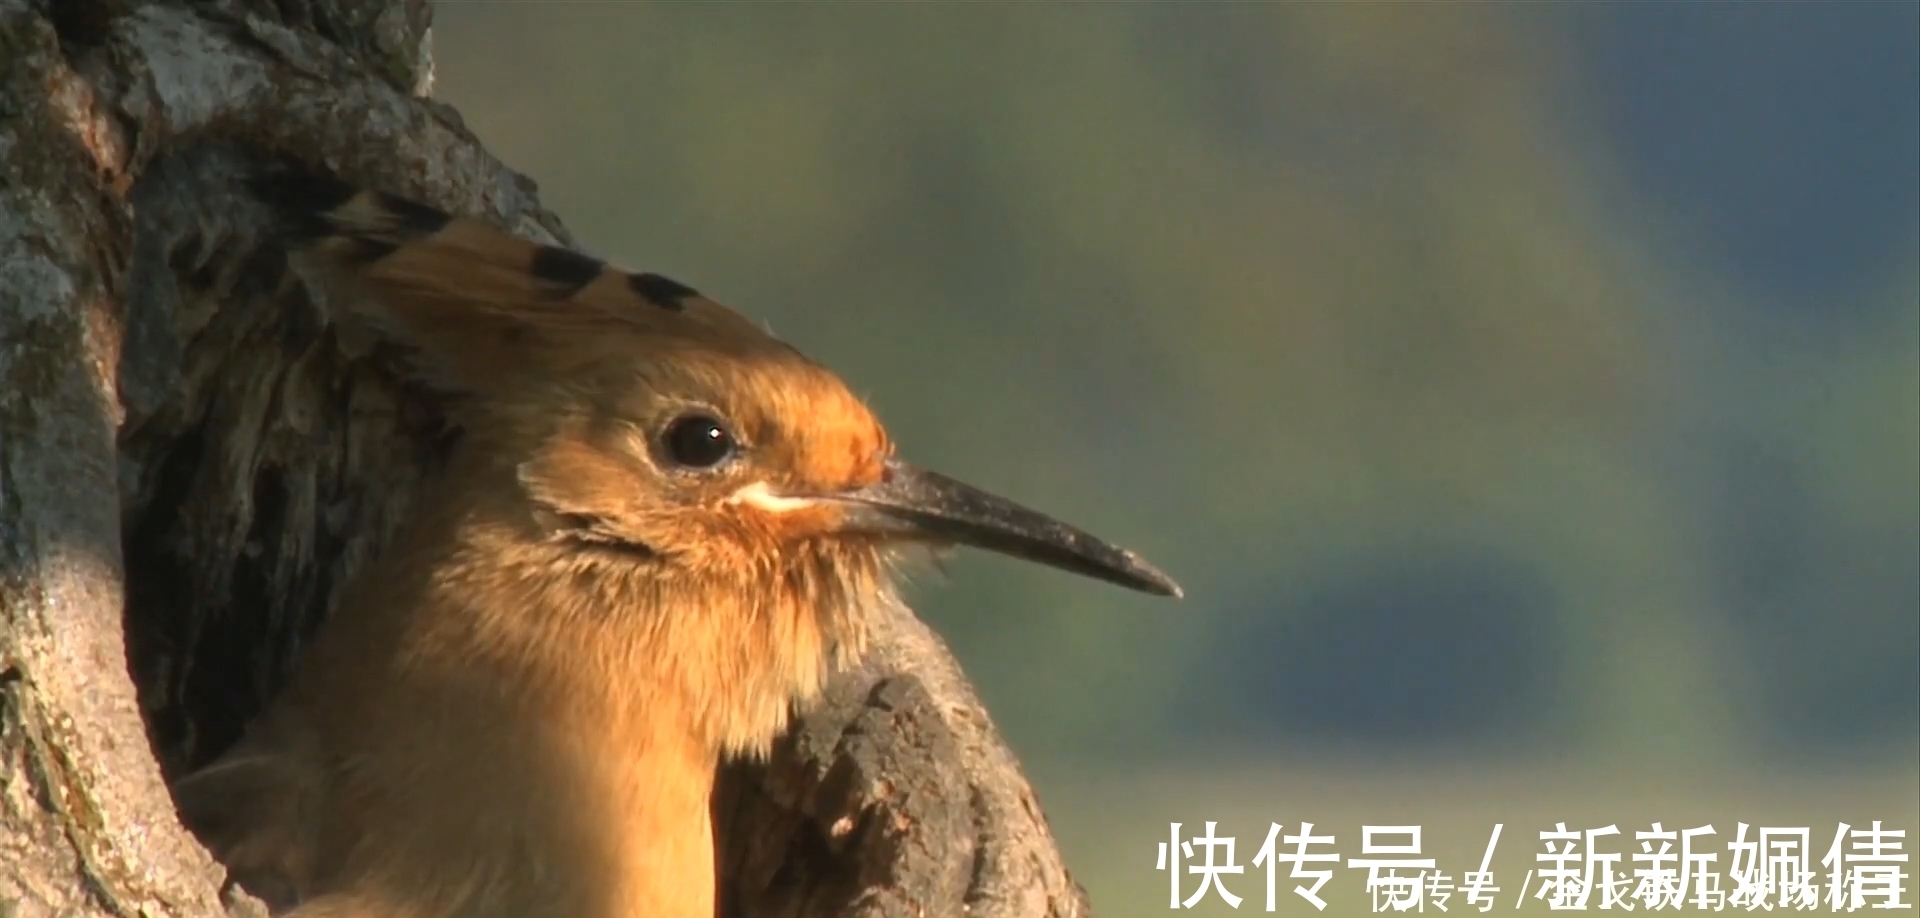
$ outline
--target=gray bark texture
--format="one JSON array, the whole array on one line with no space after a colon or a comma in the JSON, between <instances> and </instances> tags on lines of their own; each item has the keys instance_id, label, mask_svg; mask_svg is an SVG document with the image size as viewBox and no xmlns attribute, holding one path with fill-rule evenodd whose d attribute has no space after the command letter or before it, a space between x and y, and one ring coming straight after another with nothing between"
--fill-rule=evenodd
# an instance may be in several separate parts
<instances>
[{"instance_id":1,"label":"gray bark texture","mask_svg":"<svg viewBox=\"0 0 1920 918\"><path fill-rule=\"evenodd\" d=\"M336 339L266 238L266 217L240 183L249 168L285 159L564 243L565 229L537 203L533 184L493 159L451 109L430 99L429 7L419 0L0 0L0 918L144 918L260 914L176 820L165 781L216 756L273 694L347 578L383 543L450 441L433 393L402 383L393 354ZM724 916L1086 916L1086 897L1065 870L1029 785L945 647L922 623L905 615L882 626L877 652L783 740L772 762L730 764L716 798Z\"/></svg>"}]
</instances>

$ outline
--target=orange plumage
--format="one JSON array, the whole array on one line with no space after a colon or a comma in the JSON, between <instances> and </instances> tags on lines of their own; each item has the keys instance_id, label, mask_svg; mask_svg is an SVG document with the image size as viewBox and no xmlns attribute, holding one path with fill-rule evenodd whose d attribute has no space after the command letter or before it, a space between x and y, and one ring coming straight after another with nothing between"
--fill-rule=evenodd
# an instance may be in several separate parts
<instances>
[{"instance_id":1,"label":"orange plumage","mask_svg":"<svg viewBox=\"0 0 1920 918\"><path fill-rule=\"evenodd\" d=\"M708 801L721 756L762 753L837 668L863 652L869 619L895 601L889 568L896 547L914 542L975 544L1151 591L1178 594L1171 581L1136 557L1034 512L899 461L880 423L836 376L733 311L659 275L631 273L404 200L314 179L281 174L260 184L290 230L290 247L344 322L363 322L416 349L424 378L464 395L457 418L466 432L444 475L394 541L351 586L283 695L235 749L175 788L187 820L243 882L294 907L298 918L631 918L712 918L715 903Z\"/></svg>"}]
</instances>

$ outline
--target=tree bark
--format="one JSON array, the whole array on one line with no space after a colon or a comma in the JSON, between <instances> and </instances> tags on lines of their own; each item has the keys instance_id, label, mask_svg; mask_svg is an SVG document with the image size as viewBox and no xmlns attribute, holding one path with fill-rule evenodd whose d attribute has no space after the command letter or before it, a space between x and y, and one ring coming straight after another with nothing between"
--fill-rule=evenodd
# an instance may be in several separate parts
<instances>
[{"instance_id":1,"label":"tree bark","mask_svg":"<svg viewBox=\"0 0 1920 918\"><path fill-rule=\"evenodd\" d=\"M271 697L345 581L380 546L437 467L450 437L434 395L403 382L392 353L335 337L268 241L265 213L244 192L240 178L266 160L283 158L565 244L566 230L538 204L533 184L491 157L450 108L430 100L429 8L420 0L0 0L0 917L260 914L177 822L164 781L217 755ZM1086 898L1064 869L1030 787L945 647L922 623L905 615L884 625L871 660L839 678L766 763L730 764L714 803L722 845L722 914L742 916L1085 916Z\"/></svg>"}]
</instances>

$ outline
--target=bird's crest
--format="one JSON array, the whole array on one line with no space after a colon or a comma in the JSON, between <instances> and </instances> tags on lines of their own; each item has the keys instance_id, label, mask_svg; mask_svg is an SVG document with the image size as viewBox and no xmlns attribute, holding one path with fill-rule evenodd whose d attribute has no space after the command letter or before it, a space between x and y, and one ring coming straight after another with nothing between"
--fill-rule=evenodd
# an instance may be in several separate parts
<instances>
[{"instance_id":1,"label":"bird's crest","mask_svg":"<svg viewBox=\"0 0 1920 918\"><path fill-rule=\"evenodd\" d=\"M333 307L416 349L423 376L447 390L477 394L472 410L487 413L491 425L548 437L556 421L577 421L582 438L546 457L570 456L574 469L551 487L573 489L593 485L592 473L634 451L653 459L674 448L672 425L682 417L718 423L708 434L728 439L741 455L751 455L763 479L736 476L738 484L833 490L875 483L892 448L878 421L840 379L741 314L664 275L626 271L571 249L538 243L475 219L452 216L418 202L312 175L285 170L256 179L254 188L279 211L290 249L331 281ZM752 502L758 489L735 498Z\"/></svg>"}]
</instances>

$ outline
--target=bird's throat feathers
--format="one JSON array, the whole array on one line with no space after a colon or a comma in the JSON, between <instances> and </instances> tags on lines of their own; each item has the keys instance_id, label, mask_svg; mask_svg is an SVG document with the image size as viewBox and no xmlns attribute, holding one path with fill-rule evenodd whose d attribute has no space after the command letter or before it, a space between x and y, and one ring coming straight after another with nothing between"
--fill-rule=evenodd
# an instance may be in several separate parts
<instances>
[{"instance_id":1,"label":"bird's throat feathers","mask_svg":"<svg viewBox=\"0 0 1920 918\"><path fill-rule=\"evenodd\" d=\"M605 729L609 736L670 730L718 754L760 756L784 730L792 714L818 697L831 675L864 655L870 623L897 601L894 558L878 544L832 539L800 539L778 555L743 561L735 569L681 567L660 559L637 558L526 538L523 530L467 517L458 541L462 549L432 565L426 602L368 612L414 619L405 629L403 669L426 667L444 673L485 672L518 684L500 696L544 708L535 715ZM678 711L679 723L661 723L661 713Z\"/></svg>"}]
</instances>

